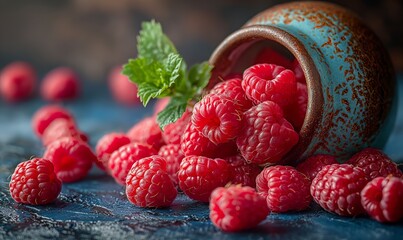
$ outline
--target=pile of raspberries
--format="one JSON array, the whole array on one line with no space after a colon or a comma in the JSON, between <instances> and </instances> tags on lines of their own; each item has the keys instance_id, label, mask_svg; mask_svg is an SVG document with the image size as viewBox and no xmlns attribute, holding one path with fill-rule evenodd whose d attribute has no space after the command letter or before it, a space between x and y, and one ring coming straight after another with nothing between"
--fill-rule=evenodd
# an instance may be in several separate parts
<instances>
[{"instance_id":1,"label":"pile of raspberries","mask_svg":"<svg viewBox=\"0 0 403 240\"><path fill-rule=\"evenodd\" d=\"M191 199L209 204L211 222L221 230L231 232L254 228L272 212L279 213L308 210L315 202L328 212L349 217L367 215L380 222L398 222L403 216L403 175L396 164L380 149L366 148L358 152L345 163L339 163L334 156L323 154L315 155L305 159L295 166L287 166L277 164L298 143L300 130L304 122L308 97L307 88L301 68L296 60L291 61L269 50L262 52L256 63L240 74L231 74L214 87L198 102L186 111L180 119L161 130L156 121L156 114L162 110L170 99L162 99L157 102L153 115L143 119L125 133L114 132L106 134L98 141L94 152L89 145L87 136L77 126L71 113L57 105L48 105L38 110L33 117L32 126L35 133L42 141L46 149L42 157L28 160L19 164L11 178L10 193L15 201L27 204L49 204L58 197L62 184L81 180L86 177L93 163L115 179L117 183L124 186L128 200L136 206L147 208L169 207L180 191ZM267 64L267 55L272 60ZM263 57L265 63L258 61Z\"/></svg>"}]
</instances>

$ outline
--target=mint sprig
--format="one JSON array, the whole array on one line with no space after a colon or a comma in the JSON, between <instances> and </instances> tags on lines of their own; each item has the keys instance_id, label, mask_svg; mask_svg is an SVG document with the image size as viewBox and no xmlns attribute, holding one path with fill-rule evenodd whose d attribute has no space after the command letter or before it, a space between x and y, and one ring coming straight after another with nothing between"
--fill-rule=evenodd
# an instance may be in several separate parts
<instances>
[{"instance_id":1,"label":"mint sprig","mask_svg":"<svg viewBox=\"0 0 403 240\"><path fill-rule=\"evenodd\" d=\"M183 59L178 53L175 47L168 37L163 33L161 25L153 21L142 23L142 28L137 39L137 46L138 56L134 59L130 59L128 63L124 65L123 72L130 80L138 86L138 96L145 107L151 99L155 98L170 97L171 99L166 108L158 114L157 121L162 130L168 124L174 122L181 117L186 110L187 106L193 101L198 101L201 97L202 91L207 85L211 75L212 66L208 62L204 62L194 65L187 72L187 65Z\"/></svg>"}]
</instances>

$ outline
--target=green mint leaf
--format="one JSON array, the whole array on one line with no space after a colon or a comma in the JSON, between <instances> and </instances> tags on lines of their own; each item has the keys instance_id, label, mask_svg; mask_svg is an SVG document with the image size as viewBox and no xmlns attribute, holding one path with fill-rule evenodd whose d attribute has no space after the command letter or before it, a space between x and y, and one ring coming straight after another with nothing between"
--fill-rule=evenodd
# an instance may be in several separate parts
<instances>
[{"instance_id":1,"label":"green mint leaf","mask_svg":"<svg viewBox=\"0 0 403 240\"><path fill-rule=\"evenodd\" d=\"M186 99L182 98L172 98L166 107L166 108L157 115L157 121L161 129L164 129L165 126L169 124L174 122L180 118L186 110L188 102Z\"/></svg>"},{"instance_id":2,"label":"green mint leaf","mask_svg":"<svg viewBox=\"0 0 403 240\"><path fill-rule=\"evenodd\" d=\"M162 29L160 24L153 21L142 23L142 28L139 35L137 39L138 43L137 42L138 57L148 59L154 61L158 61L162 62L167 58L170 53L178 53L175 47L168 37L163 33Z\"/></svg>"},{"instance_id":3,"label":"green mint leaf","mask_svg":"<svg viewBox=\"0 0 403 240\"><path fill-rule=\"evenodd\" d=\"M166 89L166 86L165 88L161 88L152 84L153 83L143 83L139 85L138 86L138 95L140 99L144 106L146 106L150 100L150 99L155 98L161 96L163 96L163 94Z\"/></svg>"},{"instance_id":4,"label":"green mint leaf","mask_svg":"<svg viewBox=\"0 0 403 240\"><path fill-rule=\"evenodd\" d=\"M201 92L207 85L210 79L211 75L211 71L213 67L207 62L202 62L191 67L188 73L188 81L191 86L193 90L193 94L199 95Z\"/></svg>"},{"instance_id":5,"label":"green mint leaf","mask_svg":"<svg viewBox=\"0 0 403 240\"><path fill-rule=\"evenodd\" d=\"M182 76L183 78L183 72L182 63L184 62L182 58L179 54L171 53L170 53L163 63L165 72L166 74L165 78L168 80L168 85L169 87L173 85L176 81L176 80Z\"/></svg>"}]
</instances>

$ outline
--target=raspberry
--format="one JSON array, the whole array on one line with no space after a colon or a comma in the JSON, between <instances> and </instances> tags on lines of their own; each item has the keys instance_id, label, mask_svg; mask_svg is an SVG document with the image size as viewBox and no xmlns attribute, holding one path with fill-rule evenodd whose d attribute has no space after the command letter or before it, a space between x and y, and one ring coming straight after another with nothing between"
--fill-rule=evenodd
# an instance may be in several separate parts
<instances>
[{"instance_id":1,"label":"raspberry","mask_svg":"<svg viewBox=\"0 0 403 240\"><path fill-rule=\"evenodd\" d=\"M276 163L298 142L299 136L294 130L292 125L283 117L283 113L280 107L275 102L267 101L251 108L243 114L242 128L236 140L237 145L241 154L248 162L257 164Z\"/></svg>"},{"instance_id":2,"label":"raspberry","mask_svg":"<svg viewBox=\"0 0 403 240\"><path fill-rule=\"evenodd\" d=\"M301 67L297 59L294 59L294 60L291 65L290 69L294 72L295 78L297 81L297 82L301 83L306 84L306 81L305 76Z\"/></svg>"},{"instance_id":3,"label":"raspberry","mask_svg":"<svg viewBox=\"0 0 403 240\"><path fill-rule=\"evenodd\" d=\"M300 83L298 81L297 86L297 97L296 101L292 103L284 109L284 111L286 119L290 121L294 127L295 129L300 130L304 122L305 117L307 109L308 97L307 87L306 84Z\"/></svg>"},{"instance_id":4,"label":"raspberry","mask_svg":"<svg viewBox=\"0 0 403 240\"><path fill-rule=\"evenodd\" d=\"M346 163L351 164L362 169L367 175L369 179L373 179L377 177L385 177L391 175L398 177L403 177L402 172L398 168L396 163L395 163L384 153L381 150L373 148L366 148L357 153L350 158Z\"/></svg>"},{"instance_id":5,"label":"raspberry","mask_svg":"<svg viewBox=\"0 0 403 240\"><path fill-rule=\"evenodd\" d=\"M182 159L178 173L179 187L189 198L203 202L208 202L211 193L215 188L223 186L228 182L230 172L229 167L226 161L218 158L214 159L209 158L201 156L188 156Z\"/></svg>"},{"instance_id":6,"label":"raspberry","mask_svg":"<svg viewBox=\"0 0 403 240\"><path fill-rule=\"evenodd\" d=\"M254 189L250 187L231 186L227 188L219 187L214 190L211 195L211 200L209 205L210 211L210 218L214 225L224 231L231 232L239 231L253 228L266 219L269 213L269 210L264 198L259 195Z\"/></svg>"},{"instance_id":7,"label":"raspberry","mask_svg":"<svg viewBox=\"0 0 403 240\"><path fill-rule=\"evenodd\" d=\"M244 89L246 96L256 104L266 101L272 101L277 103L283 108L293 102L297 93L297 86L294 74L292 71L280 66L272 64L258 64L250 67L244 71L242 84L242 88Z\"/></svg>"},{"instance_id":8,"label":"raspberry","mask_svg":"<svg viewBox=\"0 0 403 240\"><path fill-rule=\"evenodd\" d=\"M155 117L147 117L142 120L134 125L126 134L132 141L140 143L147 144L153 147L157 150L163 145L164 145L164 142L162 138L162 133L160 128L156 121Z\"/></svg>"},{"instance_id":9,"label":"raspberry","mask_svg":"<svg viewBox=\"0 0 403 240\"><path fill-rule=\"evenodd\" d=\"M45 130L50 124L50 123L56 119L62 118L67 120L74 121L74 119L70 112L62 107L58 105L48 105L43 107L42 107L36 111L32 119L32 127L35 133L38 137L42 136Z\"/></svg>"},{"instance_id":10,"label":"raspberry","mask_svg":"<svg viewBox=\"0 0 403 240\"><path fill-rule=\"evenodd\" d=\"M116 182L122 185L125 185L126 177L130 169L134 163L140 159L154 155L158 154L155 149L148 145L140 143L132 142L121 147L117 150L112 153L109 160L109 167L111 174L114 178Z\"/></svg>"},{"instance_id":11,"label":"raspberry","mask_svg":"<svg viewBox=\"0 0 403 240\"><path fill-rule=\"evenodd\" d=\"M170 100L169 96L164 98L158 99L155 104L154 107L153 115L155 116L160 112L165 109L165 108L168 104Z\"/></svg>"},{"instance_id":12,"label":"raspberry","mask_svg":"<svg viewBox=\"0 0 403 240\"><path fill-rule=\"evenodd\" d=\"M191 122L189 122L185 129L185 130L181 138L181 149L184 155L187 156L191 155L206 156L211 156L211 153L215 151L217 146L211 142L208 138L204 137L194 126Z\"/></svg>"},{"instance_id":13,"label":"raspberry","mask_svg":"<svg viewBox=\"0 0 403 240\"><path fill-rule=\"evenodd\" d=\"M362 170L349 164L331 164L323 167L312 181L310 189L311 194L316 203L317 203L324 209L329 212L335 213L342 216L356 216L364 213L365 212L361 205L360 192L369 180Z\"/></svg>"},{"instance_id":14,"label":"raspberry","mask_svg":"<svg viewBox=\"0 0 403 240\"><path fill-rule=\"evenodd\" d=\"M65 100L74 99L79 96L80 86L78 77L72 69L65 67L59 67L49 72L44 78L41 84L41 94L44 99L51 101L58 101Z\"/></svg>"},{"instance_id":15,"label":"raspberry","mask_svg":"<svg viewBox=\"0 0 403 240\"><path fill-rule=\"evenodd\" d=\"M41 139L44 146L48 146L52 142L64 137L72 137L83 141L86 142L88 141L88 137L78 129L74 122L71 120L66 119L62 118L58 118L51 122L44 132Z\"/></svg>"},{"instance_id":16,"label":"raspberry","mask_svg":"<svg viewBox=\"0 0 403 240\"><path fill-rule=\"evenodd\" d=\"M281 66L285 68L290 68L290 67L292 64L291 60L286 57L278 52L271 48L264 48L257 55L254 63L257 64L267 63L268 64L275 64Z\"/></svg>"},{"instance_id":17,"label":"raspberry","mask_svg":"<svg viewBox=\"0 0 403 240\"><path fill-rule=\"evenodd\" d=\"M232 184L240 184L243 186L247 186L255 188L256 184L256 178L259 174L261 172L261 168L258 166L254 164L248 164L242 156L238 155L233 155L235 156L228 157L224 159L229 163L230 167L230 172L231 172L229 180Z\"/></svg>"},{"instance_id":18,"label":"raspberry","mask_svg":"<svg viewBox=\"0 0 403 240\"><path fill-rule=\"evenodd\" d=\"M166 170L166 164L164 158L157 156L152 156L143 158L135 162L128 173L126 181L126 193L128 200L138 207L166 207L171 205L177 195L177 191L169 175Z\"/></svg>"},{"instance_id":19,"label":"raspberry","mask_svg":"<svg viewBox=\"0 0 403 240\"><path fill-rule=\"evenodd\" d=\"M173 180L175 185L179 184L178 183L178 178L177 176L179 169L180 164L184 156L181 150L180 149L180 145L178 144L169 144L161 147L158 153L159 156L164 157L164 158L166 162L166 170Z\"/></svg>"},{"instance_id":20,"label":"raspberry","mask_svg":"<svg viewBox=\"0 0 403 240\"><path fill-rule=\"evenodd\" d=\"M216 94L208 94L200 101L194 106L192 118L192 122L195 128L199 131L212 142L216 144L223 143L235 138L238 134L239 129L241 124L241 115L236 105L233 101L228 98L223 97Z\"/></svg>"},{"instance_id":21,"label":"raspberry","mask_svg":"<svg viewBox=\"0 0 403 240\"><path fill-rule=\"evenodd\" d=\"M290 166L275 165L264 169L256 178L256 186L257 190L266 200L268 206L271 211L276 212L299 211L307 209L311 201L310 191L310 181L305 175L299 172L294 168Z\"/></svg>"},{"instance_id":22,"label":"raspberry","mask_svg":"<svg viewBox=\"0 0 403 240\"><path fill-rule=\"evenodd\" d=\"M391 176L386 177L376 177L365 186L361 192L361 201L362 205L368 214L374 219L380 222L396 222L403 218L403 208L401 204L403 201L403 180L399 178Z\"/></svg>"},{"instance_id":23,"label":"raspberry","mask_svg":"<svg viewBox=\"0 0 403 240\"><path fill-rule=\"evenodd\" d=\"M296 169L300 172L304 174L312 181L320 170L326 165L335 164L337 163L336 159L334 156L323 154L319 154L310 157L305 160L297 165Z\"/></svg>"},{"instance_id":24,"label":"raspberry","mask_svg":"<svg viewBox=\"0 0 403 240\"><path fill-rule=\"evenodd\" d=\"M176 122L169 124L164 127L164 131L162 133L163 140L168 144L180 144L180 140L185 130L185 128L190 120L191 116L191 111L185 111L181 118L179 118Z\"/></svg>"},{"instance_id":25,"label":"raspberry","mask_svg":"<svg viewBox=\"0 0 403 240\"><path fill-rule=\"evenodd\" d=\"M246 96L241 84L242 80L239 78L235 78L227 80L226 80L217 84L211 89L210 93L219 95L224 96L228 98L233 100L238 106L238 107L241 111L245 111L251 107L252 107L252 103Z\"/></svg>"},{"instance_id":26,"label":"raspberry","mask_svg":"<svg viewBox=\"0 0 403 240\"><path fill-rule=\"evenodd\" d=\"M96 162L96 157L93 153L88 145L80 140L74 138L68 137L63 138L53 142L49 145L47 147L43 157L50 160L53 163L56 175L63 182L73 182L78 181L86 177L92 166L92 162Z\"/></svg>"},{"instance_id":27,"label":"raspberry","mask_svg":"<svg viewBox=\"0 0 403 240\"><path fill-rule=\"evenodd\" d=\"M127 105L135 105L140 103L140 101L137 95L137 90L138 92L137 86L129 80L127 76L126 76L121 73L122 69L121 65L117 67L113 68L110 73L108 78L109 88L112 95L115 100L119 103Z\"/></svg>"},{"instance_id":28,"label":"raspberry","mask_svg":"<svg viewBox=\"0 0 403 240\"><path fill-rule=\"evenodd\" d=\"M62 184L55 174L53 164L48 160L41 158L35 158L18 164L14 172L11 177L11 180L9 185L10 189L10 193L12 197L16 202L21 203L35 205L41 205L53 202L58 196L61 191Z\"/></svg>"},{"instance_id":29,"label":"raspberry","mask_svg":"<svg viewBox=\"0 0 403 240\"><path fill-rule=\"evenodd\" d=\"M25 100L32 96L34 92L36 83L36 74L34 70L31 65L25 62L13 62L8 65L1 71L0 76L0 92L4 99L10 102L15 102Z\"/></svg>"},{"instance_id":30,"label":"raspberry","mask_svg":"<svg viewBox=\"0 0 403 240\"><path fill-rule=\"evenodd\" d=\"M109 165L109 160L112 153L117 150L121 147L131 142L130 138L128 137L123 133L112 132L112 133L105 134L100 140L99 138L96 148L97 161L95 162L98 167L102 170L107 171L109 171L108 167Z\"/></svg>"}]
</instances>

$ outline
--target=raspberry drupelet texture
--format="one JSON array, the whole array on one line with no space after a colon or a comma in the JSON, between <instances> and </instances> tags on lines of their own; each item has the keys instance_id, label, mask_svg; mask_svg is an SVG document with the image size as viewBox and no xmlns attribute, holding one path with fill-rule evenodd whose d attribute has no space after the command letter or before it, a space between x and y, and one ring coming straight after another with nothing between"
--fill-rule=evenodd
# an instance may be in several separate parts
<instances>
[{"instance_id":1,"label":"raspberry drupelet texture","mask_svg":"<svg viewBox=\"0 0 403 240\"><path fill-rule=\"evenodd\" d=\"M297 131L301 129L304 122L305 117L307 109L308 99L308 93L306 84L300 83L298 81L297 86L297 96L296 100L284 109L285 118L292 124Z\"/></svg>"},{"instance_id":2,"label":"raspberry drupelet texture","mask_svg":"<svg viewBox=\"0 0 403 240\"><path fill-rule=\"evenodd\" d=\"M66 109L58 105L46 105L37 110L34 114L32 120L32 127L35 133L38 137L42 137L43 134L46 128L56 119L63 118L74 122L74 119L71 113Z\"/></svg>"},{"instance_id":3,"label":"raspberry drupelet texture","mask_svg":"<svg viewBox=\"0 0 403 240\"><path fill-rule=\"evenodd\" d=\"M362 169L367 175L371 179L378 177L385 177L391 175L398 177L403 177L403 175L396 163L395 163L384 153L380 150L375 148L366 148L357 153L350 158L346 163L351 164Z\"/></svg>"},{"instance_id":4,"label":"raspberry drupelet texture","mask_svg":"<svg viewBox=\"0 0 403 240\"><path fill-rule=\"evenodd\" d=\"M96 161L96 157L88 145L84 142L75 138L69 137L65 137L60 139L49 144L46 149L43 157L50 160L53 163L55 172L57 176L61 181L66 183L78 181L86 177L92 166L92 163Z\"/></svg>"},{"instance_id":5,"label":"raspberry drupelet texture","mask_svg":"<svg viewBox=\"0 0 403 240\"><path fill-rule=\"evenodd\" d=\"M219 95L224 96L234 101L234 102L237 106L237 108L241 111L245 111L251 107L252 107L253 103L249 100L245 94L244 90L242 89L241 78L234 78L223 81L217 84L211 89L210 93Z\"/></svg>"},{"instance_id":6,"label":"raspberry drupelet texture","mask_svg":"<svg viewBox=\"0 0 403 240\"><path fill-rule=\"evenodd\" d=\"M125 185L127 175L133 164L140 159L151 156L157 154L157 152L154 148L149 145L144 144L140 143L132 142L121 147L117 150L112 153L109 160L109 169L111 174L117 183L122 184L120 185Z\"/></svg>"},{"instance_id":7,"label":"raspberry drupelet texture","mask_svg":"<svg viewBox=\"0 0 403 240\"><path fill-rule=\"evenodd\" d=\"M51 122L44 132L41 139L44 146L48 146L51 143L64 137L72 137L83 141L87 143L88 139L87 135L79 130L74 121L67 119L62 118L58 118Z\"/></svg>"},{"instance_id":8,"label":"raspberry drupelet texture","mask_svg":"<svg viewBox=\"0 0 403 240\"><path fill-rule=\"evenodd\" d=\"M232 232L240 231L253 228L263 221L268 216L269 212L265 199L258 194L252 187L231 186L227 188L219 187L214 190L211 195L211 200L209 205L210 211L210 218L214 225L223 231Z\"/></svg>"},{"instance_id":9,"label":"raspberry drupelet texture","mask_svg":"<svg viewBox=\"0 0 403 240\"><path fill-rule=\"evenodd\" d=\"M365 186L361 192L361 202L363 207L370 216L374 219L380 222L396 222L403 218L403 208L402 204L403 200L403 179L392 176L386 177L376 177Z\"/></svg>"},{"instance_id":10,"label":"raspberry drupelet texture","mask_svg":"<svg viewBox=\"0 0 403 240\"><path fill-rule=\"evenodd\" d=\"M11 180L9 185L10 189L10 193L12 197L16 202L21 203L35 205L44 205L53 202L61 192L62 184L55 174L53 164L48 160L41 158L35 158L18 164L14 172L11 177Z\"/></svg>"},{"instance_id":11,"label":"raspberry drupelet texture","mask_svg":"<svg viewBox=\"0 0 403 240\"><path fill-rule=\"evenodd\" d=\"M157 150L161 147L164 143L161 130L157 122L155 117L146 117L139 122L134 125L126 134L133 142L144 143L142 144L147 144L153 147Z\"/></svg>"},{"instance_id":12,"label":"raspberry drupelet texture","mask_svg":"<svg viewBox=\"0 0 403 240\"><path fill-rule=\"evenodd\" d=\"M289 69L291 69L293 71L297 82L301 83L306 84L306 81L305 76L302 69L300 64L299 63L297 59L294 59Z\"/></svg>"},{"instance_id":13,"label":"raspberry drupelet texture","mask_svg":"<svg viewBox=\"0 0 403 240\"><path fill-rule=\"evenodd\" d=\"M180 189L189 197L192 199L203 202L208 202L211 193L215 188L225 186L228 182L230 174L230 170L228 165L226 161L218 158L214 159L209 158L201 156L188 156L183 158L178 173L178 177Z\"/></svg>"},{"instance_id":14,"label":"raspberry drupelet texture","mask_svg":"<svg viewBox=\"0 0 403 240\"><path fill-rule=\"evenodd\" d=\"M332 164L336 164L338 163L335 157L331 155L322 154L318 154L310 157L305 160L297 165L296 169L307 176L311 181L324 166Z\"/></svg>"},{"instance_id":15,"label":"raspberry drupelet texture","mask_svg":"<svg viewBox=\"0 0 403 240\"><path fill-rule=\"evenodd\" d=\"M76 99L79 95L80 90L80 86L79 79L77 75L72 69L65 67L59 67L49 72L44 78L41 84L41 94L44 99L51 101L57 101Z\"/></svg>"},{"instance_id":16,"label":"raspberry drupelet texture","mask_svg":"<svg viewBox=\"0 0 403 240\"><path fill-rule=\"evenodd\" d=\"M25 62L13 62L4 67L4 68L0 73L0 95L7 101L12 102L16 102L20 101L25 100L32 96L35 90L36 82L37 81L35 72L31 65Z\"/></svg>"},{"instance_id":17,"label":"raspberry drupelet texture","mask_svg":"<svg viewBox=\"0 0 403 240\"><path fill-rule=\"evenodd\" d=\"M192 113L190 109L184 112L184 113L176 122L166 125L162 134L163 139L166 144L180 144L181 137L183 134L187 125L190 121Z\"/></svg>"},{"instance_id":18,"label":"raspberry drupelet texture","mask_svg":"<svg viewBox=\"0 0 403 240\"><path fill-rule=\"evenodd\" d=\"M228 142L230 140L235 138L238 134L242 119L241 113L232 99L216 94L208 94L194 106L193 112L191 120L194 127L212 142L216 144Z\"/></svg>"},{"instance_id":19,"label":"raspberry drupelet texture","mask_svg":"<svg viewBox=\"0 0 403 240\"><path fill-rule=\"evenodd\" d=\"M278 212L299 211L307 209L312 199L310 195L310 181L305 175L299 172L294 168L290 166L275 165L264 169L256 178L256 187L258 192L266 199L269 209L274 212Z\"/></svg>"},{"instance_id":20,"label":"raspberry drupelet texture","mask_svg":"<svg viewBox=\"0 0 403 240\"><path fill-rule=\"evenodd\" d=\"M365 212L361 204L360 192L369 180L364 172L360 168L347 164L332 164L323 167L323 168L316 176L313 180L310 189L311 194L316 203L317 203L324 209L329 212L335 213L342 216L355 216L363 214Z\"/></svg>"},{"instance_id":21,"label":"raspberry drupelet texture","mask_svg":"<svg viewBox=\"0 0 403 240\"><path fill-rule=\"evenodd\" d=\"M256 178L262 170L258 165L254 164L248 164L242 156L238 154L239 155L234 155L229 157L223 158L229 163L230 169L230 176L229 181L230 183L235 185L239 184L243 186L248 186L254 188L256 187Z\"/></svg>"},{"instance_id":22,"label":"raspberry drupelet texture","mask_svg":"<svg viewBox=\"0 0 403 240\"><path fill-rule=\"evenodd\" d=\"M257 104L267 101L274 101L282 107L284 107L295 101L295 97L297 93L297 86L294 74L292 71L281 66L270 64L256 64L245 70L243 76L242 87L244 90L247 97Z\"/></svg>"},{"instance_id":23,"label":"raspberry drupelet texture","mask_svg":"<svg viewBox=\"0 0 403 240\"><path fill-rule=\"evenodd\" d=\"M215 152L217 148L217 145L216 145L210 141L207 137L203 136L194 126L190 121L185 128L185 130L181 138L181 149L182 153L186 156L194 155L201 156L211 156L211 153Z\"/></svg>"},{"instance_id":24,"label":"raspberry drupelet texture","mask_svg":"<svg viewBox=\"0 0 403 240\"><path fill-rule=\"evenodd\" d=\"M166 162L166 170L173 180L176 187L178 184L178 177L177 175L179 170L180 164L184 156L180 148L180 144L169 144L162 146L159 150L158 155L164 158Z\"/></svg>"},{"instance_id":25,"label":"raspberry drupelet texture","mask_svg":"<svg viewBox=\"0 0 403 240\"><path fill-rule=\"evenodd\" d=\"M115 132L111 132L111 133L106 134L101 138L98 141L95 149L96 151L97 158L96 165L102 170L109 172L109 160L112 153L117 150L121 147L131 142L130 138L125 135L124 133Z\"/></svg>"},{"instance_id":26,"label":"raspberry drupelet texture","mask_svg":"<svg viewBox=\"0 0 403 240\"><path fill-rule=\"evenodd\" d=\"M277 103L267 101L251 108L243 114L242 128L237 138L236 142L240 152L247 162L259 164L274 163L279 162L286 153L298 142L299 136L294 130L292 125L284 118L282 110Z\"/></svg>"},{"instance_id":27,"label":"raspberry drupelet texture","mask_svg":"<svg viewBox=\"0 0 403 240\"><path fill-rule=\"evenodd\" d=\"M114 68L113 68L110 73L108 77L108 82L110 91L112 95L112 96L116 102L126 105L133 105L140 104L140 101L138 96L137 95L138 90L136 84L135 84L131 82L130 81L127 76L126 76L121 73L122 69L121 65Z\"/></svg>"},{"instance_id":28,"label":"raspberry drupelet texture","mask_svg":"<svg viewBox=\"0 0 403 240\"><path fill-rule=\"evenodd\" d=\"M135 205L141 207L147 207L151 208L166 207L171 205L177 195L177 191L172 180L166 170L166 163L164 158L159 156L149 156L151 157L146 157L139 160L134 163L129 172L126 179L126 194L129 201Z\"/></svg>"}]
</instances>

